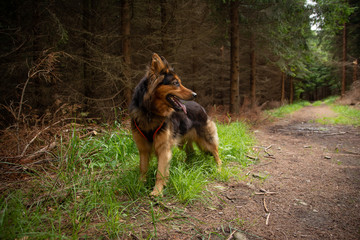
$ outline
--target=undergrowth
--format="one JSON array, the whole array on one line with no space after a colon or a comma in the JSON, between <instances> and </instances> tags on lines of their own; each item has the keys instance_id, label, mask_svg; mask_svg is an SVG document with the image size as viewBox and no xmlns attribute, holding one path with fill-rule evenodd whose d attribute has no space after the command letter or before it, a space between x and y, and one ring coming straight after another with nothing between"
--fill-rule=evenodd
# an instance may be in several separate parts
<instances>
[{"instance_id":1,"label":"undergrowth","mask_svg":"<svg viewBox=\"0 0 360 240\"><path fill-rule=\"evenodd\" d=\"M157 232L156 223L166 220L170 220L184 217L181 208L174 207L170 210L164 210L154 209L156 204L148 196L154 185L156 173L156 161L152 159L146 182L140 182L138 166L139 158L135 144L129 131L119 126L117 129L84 139L79 139L79 133L74 129L72 137L68 144L62 144L62 138L59 139L60 144L50 164L41 170L32 169L28 174L27 182L16 189L10 188L3 192L0 198L0 239L71 239L104 237L112 239L129 237L133 236L138 239L148 238L156 238ZM191 158L185 161L185 153L178 149L174 149L171 163L169 184L164 191L164 197L157 201L165 203L169 202L186 206L195 201L207 201L207 184L214 181L227 181L231 178L240 178L242 169L253 162L245 157L254 143L254 139L249 133L246 125L240 122L236 122L228 125L217 124L220 143L219 153L224 165L219 172L213 157L197 150Z\"/></svg>"}]
</instances>

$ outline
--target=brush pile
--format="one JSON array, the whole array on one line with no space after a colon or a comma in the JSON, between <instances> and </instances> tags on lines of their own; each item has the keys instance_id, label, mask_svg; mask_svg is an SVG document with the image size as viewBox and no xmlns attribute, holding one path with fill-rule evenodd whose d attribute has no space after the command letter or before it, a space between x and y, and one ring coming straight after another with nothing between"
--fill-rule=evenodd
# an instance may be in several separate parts
<instances>
[{"instance_id":1,"label":"brush pile","mask_svg":"<svg viewBox=\"0 0 360 240\"><path fill-rule=\"evenodd\" d=\"M360 80L358 80L353 83L349 91L347 91L343 97L337 101L338 104L347 105L353 105L360 106Z\"/></svg>"}]
</instances>

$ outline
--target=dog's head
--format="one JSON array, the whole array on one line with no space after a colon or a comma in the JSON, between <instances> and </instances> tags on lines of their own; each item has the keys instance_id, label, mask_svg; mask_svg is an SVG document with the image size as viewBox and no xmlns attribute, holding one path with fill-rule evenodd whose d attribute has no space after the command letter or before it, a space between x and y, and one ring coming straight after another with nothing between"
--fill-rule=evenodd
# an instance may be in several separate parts
<instances>
[{"instance_id":1,"label":"dog's head","mask_svg":"<svg viewBox=\"0 0 360 240\"><path fill-rule=\"evenodd\" d=\"M148 90L147 96L144 97L150 99L150 105L151 111L159 115L164 116L168 116L174 111L182 111L186 114L186 109L185 105L180 100L191 100L196 97L196 93L189 89L183 86L180 79L170 66L164 57L160 57L157 53L153 53L151 63L148 72L148 77L149 81Z\"/></svg>"}]
</instances>

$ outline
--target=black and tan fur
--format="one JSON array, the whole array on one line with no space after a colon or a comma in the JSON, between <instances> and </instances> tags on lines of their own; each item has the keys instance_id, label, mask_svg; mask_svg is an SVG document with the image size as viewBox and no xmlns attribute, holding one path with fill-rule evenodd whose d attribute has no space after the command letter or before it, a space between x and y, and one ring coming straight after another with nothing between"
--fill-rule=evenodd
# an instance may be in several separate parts
<instances>
[{"instance_id":1,"label":"black and tan fur","mask_svg":"<svg viewBox=\"0 0 360 240\"><path fill-rule=\"evenodd\" d=\"M140 82L135 89L129 110L131 115L132 133L140 154L140 179L145 181L149 163L150 156L154 152L158 160L158 167L155 186L151 195L156 196L161 193L169 177L169 170L172 153L171 148L176 145L184 146L187 153L193 151L192 143L194 142L203 150L211 153L220 168L221 162L218 153L218 139L216 126L214 122L210 120L203 107L193 101L197 94L183 86L180 79L167 62L166 59L154 53L149 67L145 76Z\"/></svg>"}]
</instances>

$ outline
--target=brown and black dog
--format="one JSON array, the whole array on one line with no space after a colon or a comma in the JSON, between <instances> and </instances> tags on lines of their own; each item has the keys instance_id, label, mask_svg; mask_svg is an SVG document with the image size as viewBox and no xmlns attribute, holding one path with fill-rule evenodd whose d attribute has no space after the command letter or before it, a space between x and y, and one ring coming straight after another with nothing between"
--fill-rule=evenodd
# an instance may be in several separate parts
<instances>
[{"instance_id":1,"label":"brown and black dog","mask_svg":"<svg viewBox=\"0 0 360 240\"><path fill-rule=\"evenodd\" d=\"M178 76L169 65L165 58L155 53L152 56L151 63L147 71L145 76L139 83L135 89L129 109L131 117L132 134L138 148L140 156L140 179L145 181L151 155L154 151L158 161L158 167L155 186L151 194L153 196L160 195L169 177L169 172L170 162L172 155L172 147L176 145L180 146L184 146L187 153L193 151L192 143L194 142L203 150L211 153L220 168L221 162L218 152L218 140L217 129L215 123L211 121L202 106L192 100L196 97L196 93L183 86Z\"/></svg>"}]
</instances>

